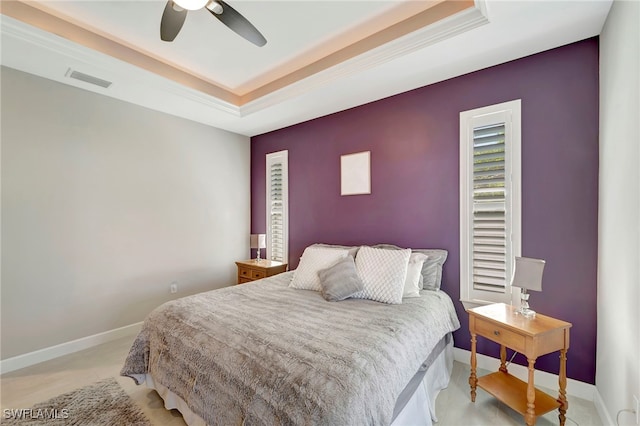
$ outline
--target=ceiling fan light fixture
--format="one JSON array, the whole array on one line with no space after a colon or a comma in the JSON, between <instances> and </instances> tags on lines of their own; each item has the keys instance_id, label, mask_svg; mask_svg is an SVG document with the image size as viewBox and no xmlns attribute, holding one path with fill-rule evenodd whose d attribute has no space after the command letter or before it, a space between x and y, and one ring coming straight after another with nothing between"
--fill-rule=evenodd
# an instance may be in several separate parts
<instances>
[{"instance_id":1,"label":"ceiling fan light fixture","mask_svg":"<svg viewBox=\"0 0 640 426\"><path fill-rule=\"evenodd\" d=\"M206 5L207 9L216 14L219 15L223 12L223 8L221 4L214 0L212 0Z\"/></svg>"},{"instance_id":2,"label":"ceiling fan light fixture","mask_svg":"<svg viewBox=\"0 0 640 426\"><path fill-rule=\"evenodd\" d=\"M174 0L174 4L175 3L182 8L188 10L197 10L202 8L208 4L209 0Z\"/></svg>"},{"instance_id":3,"label":"ceiling fan light fixture","mask_svg":"<svg viewBox=\"0 0 640 426\"><path fill-rule=\"evenodd\" d=\"M160 37L162 41L170 42L173 41L180 31L185 21L187 15L187 11L205 8L219 21L241 37L259 47L266 45L266 40L262 34L241 14L223 0L167 0L160 24Z\"/></svg>"}]
</instances>

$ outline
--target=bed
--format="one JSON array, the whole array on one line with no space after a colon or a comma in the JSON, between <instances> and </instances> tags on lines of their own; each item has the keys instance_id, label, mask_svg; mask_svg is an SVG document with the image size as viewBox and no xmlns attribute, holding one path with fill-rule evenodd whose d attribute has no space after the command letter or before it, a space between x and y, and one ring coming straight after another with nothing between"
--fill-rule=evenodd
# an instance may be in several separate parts
<instances>
[{"instance_id":1,"label":"bed","mask_svg":"<svg viewBox=\"0 0 640 426\"><path fill-rule=\"evenodd\" d=\"M296 271L245 284L228 287L167 302L153 311L147 318L129 353L121 374L157 390L169 409L178 408L188 425L377 425L430 424L435 417L434 406L436 393L448 384L452 362L452 332L460 327L451 299L443 291L421 290L419 296L405 299L399 304L382 303L368 299L348 298L339 302L327 302L321 292L290 287Z\"/></svg>"}]
</instances>

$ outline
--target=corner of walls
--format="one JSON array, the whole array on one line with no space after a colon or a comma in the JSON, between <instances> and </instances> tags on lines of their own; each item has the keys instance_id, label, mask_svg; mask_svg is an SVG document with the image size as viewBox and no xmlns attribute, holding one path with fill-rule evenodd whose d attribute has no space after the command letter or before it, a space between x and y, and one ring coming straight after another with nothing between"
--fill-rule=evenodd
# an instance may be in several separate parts
<instances>
[{"instance_id":1,"label":"corner of walls","mask_svg":"<svg viewBox=\"0 0 640 426\"><path fill-rule=\"evenodd\" d=\"M640 397L640 311L640 214L640 174L638 166L640 162L640 53L640 3L635 1L617 1L613 3L600 37L600 166L599 233L596 384L599 396L598 407L612 419L621 410L634 409L633 395ZM633 424L630 413L625 424Z\"/></svg>"},{"instance_id":2,"label":"corner of walls","mask_svg":"<svg viewBox=\"0 0 640 426\"><path fill-rule=\"evenodd\" d=\"M611 416L596 385L593 399L594 405L598 414L603 421L605 425L616 425L616 423Z\"/></svg>"}]
</instances>

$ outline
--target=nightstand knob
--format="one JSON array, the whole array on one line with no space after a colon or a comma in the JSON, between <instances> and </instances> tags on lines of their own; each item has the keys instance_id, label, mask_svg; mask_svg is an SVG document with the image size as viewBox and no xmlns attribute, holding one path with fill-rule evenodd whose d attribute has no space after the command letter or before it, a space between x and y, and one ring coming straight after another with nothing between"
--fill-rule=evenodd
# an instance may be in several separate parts
<instances>
[{"instance_id":1,"label":"nightstand knob","mask_svg":"<svg viewBox=\"0 0 640 426\"><path fill-rule=\"evenodd\" d=\"M500 332L496 330L494 331L494 335L499 336L500 334Z\"/></svg>"}]
</instances>

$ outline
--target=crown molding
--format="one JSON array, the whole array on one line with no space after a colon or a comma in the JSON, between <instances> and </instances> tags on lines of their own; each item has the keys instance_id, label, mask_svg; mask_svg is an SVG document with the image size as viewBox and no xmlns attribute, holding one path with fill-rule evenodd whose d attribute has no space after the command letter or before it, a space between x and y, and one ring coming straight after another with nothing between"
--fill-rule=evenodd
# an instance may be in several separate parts
<instances>
[{"instance_id":1,"label":"crown molding","mask_svg":"<svg viewBox=\"0 0 640 426\"><path fill-rule=\"evenodd\" d=\"M236 119L256 113L329 85L339 80L373 68L418 51L445 39L453 37L488 23L486 0L475 0L472 6L350 58L300 79L239 106L198 89L129 62L91 48L4 14L0 16L0 27L3 43L12 40L54 53L66 62L64 69L79 68L73 64L84 64L86 69L81 71L91 74L91 70L99 72L99 77L114 82L111 88L87 87L68 78L55 67L40 67L34 72L33 68L26 71L52 80L176 115L190 117L180 112L183 104L198 116L193 120L212 125L209 118L216 110ZM11 63L5 63L3 54L3 65L21 69ZM144 93L144 102L139 101L140 93Z\"/></svg>"},{"instance_id":2,"label":"crown molding","mask_svg":"<svg viewBox=\"0 0 640 426\"><path fill-rule=\"evenodd\" d=\"M332 82L351 75L370 69L412 53L443 40L457 35L489 23L485 0L476 0L474 6L442 20L438 21L419 30L329 68L319 72L245 104L240 107L240 114L244 117L319 88Z\"/></svg>"},{"instance_id":3,"label":"crown molding","mask_svg":"<svg viewBox=\"0 0 640 426\"><path fill-rule=\"evenodd\" d=\"M124 61L75 43L66 39L31 26L6 15L1 15L0 24L3 45L8 39L12 39L53 52L68 59L70 63L74 62L86 64L92 69L100 69L104 75L122 89L125 81L130 81L132 76L139 82L149 85L152 90L158 90L199 104L206 108L210 108L240 117L240 108L234 104L178 83L168 78L155 74ZM66 84L71 82L63 75L48 75L46 70L39 75ZM109 89L93 90L93 91L118 98L122 97L109 92ZM150 74L153 78L149 78Z\"/></svg>"}]
</instances>

